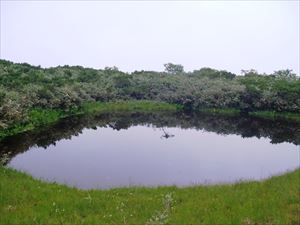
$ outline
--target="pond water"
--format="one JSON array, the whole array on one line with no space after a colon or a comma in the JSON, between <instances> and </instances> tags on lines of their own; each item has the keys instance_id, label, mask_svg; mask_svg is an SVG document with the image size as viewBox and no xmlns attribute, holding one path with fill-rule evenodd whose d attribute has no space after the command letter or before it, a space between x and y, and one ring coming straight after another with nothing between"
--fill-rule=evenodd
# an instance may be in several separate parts
<instances>
[{"instance_id":1,"label":"pond water","mask_svg":"<svg viewBox=\"0 0 300 225\"><path fill-rule=\"evenodd\" d=\"M242 180L260 180L298 168L300 163L299 136L300 130L299 124L288 123L283 121L270 121L245 117L225 117L196 114L165 113L155 114L129 113L125 114L109 114L92 117L77 117L66 119L55 125L41 130L9 138L0 143L1 154L10 153L10 157L7 166L27 173L43 180L65 184L84 189L90 189L95 188L104 189L116 187L139 186L157 186L166 185L187 186L200 184L230 183Z\"/></svg>"}]
</instances>

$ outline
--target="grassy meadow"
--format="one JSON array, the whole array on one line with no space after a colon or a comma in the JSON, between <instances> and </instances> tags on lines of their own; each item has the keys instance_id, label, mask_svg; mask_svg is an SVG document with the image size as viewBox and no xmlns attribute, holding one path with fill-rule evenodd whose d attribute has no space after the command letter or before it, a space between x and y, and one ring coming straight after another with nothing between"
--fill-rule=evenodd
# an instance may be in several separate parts
<instances>
[{"instance_id":1,"label":"grassy meadow","mask_svg":"<svg viewBox=\"0 0 300 225\"><path fill-rule=\"evenodd\" d=\"M234 184L189 187L185 188L169 187L155 187L151 188L133 187L104 190L80 190L53 183L46 183L35 179L23 173L1 166L0 171L0 224L6 225L15 224L56 224L74 225L79 224L187 224L250 224L257 225L274 224L278 225L300 224L300 170L293 171L283 175L275 177L259 182L247 181Z\"/></svg>"}]
</instances>

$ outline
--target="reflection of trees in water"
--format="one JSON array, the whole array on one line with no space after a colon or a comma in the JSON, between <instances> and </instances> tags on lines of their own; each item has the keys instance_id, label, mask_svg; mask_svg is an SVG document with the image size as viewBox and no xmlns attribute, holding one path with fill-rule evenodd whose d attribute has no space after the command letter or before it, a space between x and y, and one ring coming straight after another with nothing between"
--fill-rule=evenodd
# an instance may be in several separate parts
<instances>
[{"instance_id":1,"label":"reflection of trees in water","mask_svg":"<svg viewBox=\"0 0 300 225\"><path fill-rule=\"evenodd\" d=\"M7 138L0 142L0 155L6 153L11 152L11 157L19 152L23 152L33 146L46 147L62 139L70 139L73 135L78 136L84 128L93 129L97 129L97 127L110 127L116 130L127 129L132 126L139 125L146 125L161 128L164 133L161 138L171 138L173 134L168 133L165 129L167 127L179 127L183 129L192 128L198 130L204 130L224 135L235 134L245 137L255 137L259 138L263 137L270 138L272 143L277 143L288 142L296 145L300 145L300 124L278 120L274 121L262 119L237 116L232 117L218 116L211 116L206 114L184 113L174 113L162 112L160 113L149 113L145 114L141 113L104 114L96 116L87 116L67 118L52 126L38 130Z\"/></svg>"}]
</instances>

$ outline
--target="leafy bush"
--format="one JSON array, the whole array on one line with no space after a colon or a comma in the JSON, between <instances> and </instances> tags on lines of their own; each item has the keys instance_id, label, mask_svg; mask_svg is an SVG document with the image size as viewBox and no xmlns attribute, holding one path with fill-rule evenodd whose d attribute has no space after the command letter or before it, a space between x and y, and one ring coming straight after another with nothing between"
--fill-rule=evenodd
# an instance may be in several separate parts
<instances>
[{"instance_id":1,"label":"leafy bush","mask_svg":"<svg viewBox=\"0 0 300 225\"><path fill-rule=\"evenodd\" d=\"M180 104L190 109L207 108L234 108L248 112L260 110L293 112L300 113L300 79L290 70L281 70L269 75L259 74L254 70L243 70L244 76L239 76L223 70L219 71L211 68L204 68L190 72L183 72L183 66L170 63L165 64L166 72L144 71L136 71L132 73L125 73L120 71L115 67L108 67L103 70L99 70L77 66L59 66L46 69L29 65L25 63L21 64L0 60L0 126L4 127L16 121L22 121L27 115L29 110L37 107L51 109L67 110L81 105L86 102L98 101L103 102L122 100L148 100Z\"/></svg>"}]
</instances>

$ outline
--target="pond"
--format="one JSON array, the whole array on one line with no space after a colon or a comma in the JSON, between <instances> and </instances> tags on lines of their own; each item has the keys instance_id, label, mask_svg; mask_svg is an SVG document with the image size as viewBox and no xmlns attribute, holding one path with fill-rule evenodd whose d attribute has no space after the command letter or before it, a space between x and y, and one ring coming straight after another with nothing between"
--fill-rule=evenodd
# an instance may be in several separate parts
<instances>
[{"instance_id":1,"label":"pond","mask_svg":"<svg viewBox=\"0 0 300 225\"><path fill-rule=\"evenodd\" d=\"M117 187L140 186L159 186L166 185L187 186L202 184L231 183L243 180L260 180L292 170L299 168L300 150L300 128L299 124L283 121L273 121L255 118L236 116L227 117L223 116L212 116L205 114L160 112L162 113L116 113L91 116L76 117L65 119L56 124L39 130L8 138L0 142L0 154L9 154L7 166L27 173L34 177L51 182L55 182L84 189L105 189Z\"/></svg>"}]
</instances>

